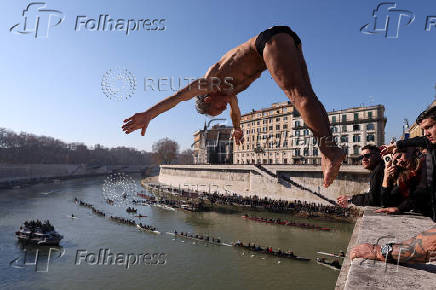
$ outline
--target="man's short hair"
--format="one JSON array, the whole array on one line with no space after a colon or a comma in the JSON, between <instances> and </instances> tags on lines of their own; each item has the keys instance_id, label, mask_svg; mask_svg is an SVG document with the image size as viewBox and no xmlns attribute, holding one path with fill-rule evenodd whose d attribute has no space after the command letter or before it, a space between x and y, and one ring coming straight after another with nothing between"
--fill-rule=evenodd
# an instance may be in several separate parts
<instances>
[{"instance_id":1,"label":"man's short hair","mask_svg":"<svg viewBox=\"0 0 436 290\"><path fill-rule=\"evenodd\" d=\"M424 111L417 117L416 122L418 125L425 119L431 119L436 120L436 106L434 106Z\"/></svg>"},{"instance_id":2,"label":"man's short hair","mask_svg":"<svg viewBox=\"0 0 436 290\"><path fill-rule=\"evenodd\" d=\"M381 154L381 152L380 148L374 145L370 144L363 146L361 150L365 150L365 149L369 150L373 153L375 153L379 155Z\"/></svg>"},{"instance_id":3,"label":"man's short hair","mask_svg":"<svg viewBox=\"0 0 436 290\"><path fill-rule=\"evenodd\" d=\"M200 95L202 96L197 96L195 97L196 99L195 103L197 112L201 114L207 114L208 111L210 107L210 103L207 103L203 100L208 96L206 95Z\"/></svg>"}]
</instances>

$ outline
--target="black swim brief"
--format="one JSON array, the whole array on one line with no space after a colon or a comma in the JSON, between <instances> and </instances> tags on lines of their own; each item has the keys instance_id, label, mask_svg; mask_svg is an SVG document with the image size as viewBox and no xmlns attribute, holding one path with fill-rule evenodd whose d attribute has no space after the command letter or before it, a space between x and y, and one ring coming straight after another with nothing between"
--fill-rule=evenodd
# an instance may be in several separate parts
<instances>
[{"instance_id":1,"label":"black swim brief","mask_svg":"<svg viewBox=\"0 0 436 290\"><path fill-rule=\"evenodd\" d=\"M268 41L270 41L273 36L279 33L286 33L290 35L294 40L295 41L295 45L297 46L301 44L301 40L295 32L291 30L288 26L274 26L260 33L256 39L255 44L256 49L260 55L261 56L263 57L263 51L265 46Z\"/></svg>"}]
</instances>

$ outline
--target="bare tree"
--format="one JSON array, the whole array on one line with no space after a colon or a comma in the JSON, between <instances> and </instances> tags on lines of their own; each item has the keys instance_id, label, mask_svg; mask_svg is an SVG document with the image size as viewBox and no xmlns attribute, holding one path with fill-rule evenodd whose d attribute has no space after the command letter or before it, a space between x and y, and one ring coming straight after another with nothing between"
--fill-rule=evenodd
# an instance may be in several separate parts
<instances>
[{"instance_id":1,"label":"bare tree","mask_svg":"<svg viewBox=\"0 0 436 290\"><path fill-rule=\"evenodd\" d=\"M179 150L179 146L177 142L172 140L167 137L162 139L161 139L156 142L152 145L153 158L157 164L170 164L174 162L177 158L177 155Z\"/></svg>"},{"instance_id":2,"label":"bare tree","mask_svg":"<svg viewBox=\"0 0 436 290\"><path fill-rule=\"evenodd\" d=\"M182 164L186 165L195 163L194 162L193 155L193 150L191 149L186 149L179 154L177 162L178 164Z\"/></svg>"}]
</instances>

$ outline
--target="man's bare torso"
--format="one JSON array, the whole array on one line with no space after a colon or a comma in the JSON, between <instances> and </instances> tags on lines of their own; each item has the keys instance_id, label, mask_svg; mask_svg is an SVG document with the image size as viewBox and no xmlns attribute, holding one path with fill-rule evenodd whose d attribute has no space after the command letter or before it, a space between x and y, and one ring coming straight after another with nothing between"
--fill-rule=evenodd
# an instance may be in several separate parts
<instances>
[{"instance_id":1,"label":"man's bare torso","mask_svg":"<svg viewBox=\"0 0 436 290\"><path fill-rule=\"evenodd\" d=\"M261 73L266 70L266 66L262 57L258 53L255 47L255 43L256 37L253 37L246 42L227 52L217 63L210 67L208 71L205 75L205 78L209 78L213 77L218 78L223 81L226 78L234 86L232 91L221 89L221 92L215 92L222 95L223 91L226 95L231 94L236 95L247 88L255 80L260 77Z\"/></svg>"}]
</instances>

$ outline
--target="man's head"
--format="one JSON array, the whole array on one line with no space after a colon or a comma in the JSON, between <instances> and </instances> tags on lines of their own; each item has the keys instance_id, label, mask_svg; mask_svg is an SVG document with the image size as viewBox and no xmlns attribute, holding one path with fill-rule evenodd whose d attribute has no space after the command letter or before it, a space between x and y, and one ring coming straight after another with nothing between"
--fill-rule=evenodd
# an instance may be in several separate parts
<instances>
[{"instance_id":1,"label":"man's head","mask_svg":"<svg viewBox=\"0 0 436 290\"><path fill-rule=\"evenodd\" d=\"M206 114L212 116L216 116L222 113L227 107L227 102L225 97L223 96L204 95L202 96L197 96L196 99L196 107L197 111L201 114Z\"/></svg>"},{"instance_id":2,"label":"man's head","mask_svg":"<svg viewBox=\"0 0 436 290\"><path fill-rule=\"evenodd\" d=\"M416 120L416 122L424 132L424 134L428 139L431 143L436 144L436 107L432 107L420 114Z\"/></svg>"},{"instance_id":3,"label":"man's head","mask_svg":"<svg viewBox=\"0 0 436 290\"><path fill-rule=\"evenodd\" d=\"M410 170L415 169L417 160L417 148L413 147L405 147L407 148L397 149L396 153L393 156L393 163L401 169L404 170Z\"/></svg>"},{"instance_id":4,"label":"man's head","mask_svg":"<svg viewBox=\"0 0 436 290\"><path fill-rule=\"evenodd\" d=\"M372 170L382 161L380 153L380 149L377 146L373 145L367 145L362 148L362 154L361 156L362 160L362 164L365 169Z\"/></svg>"}]
</instances>

